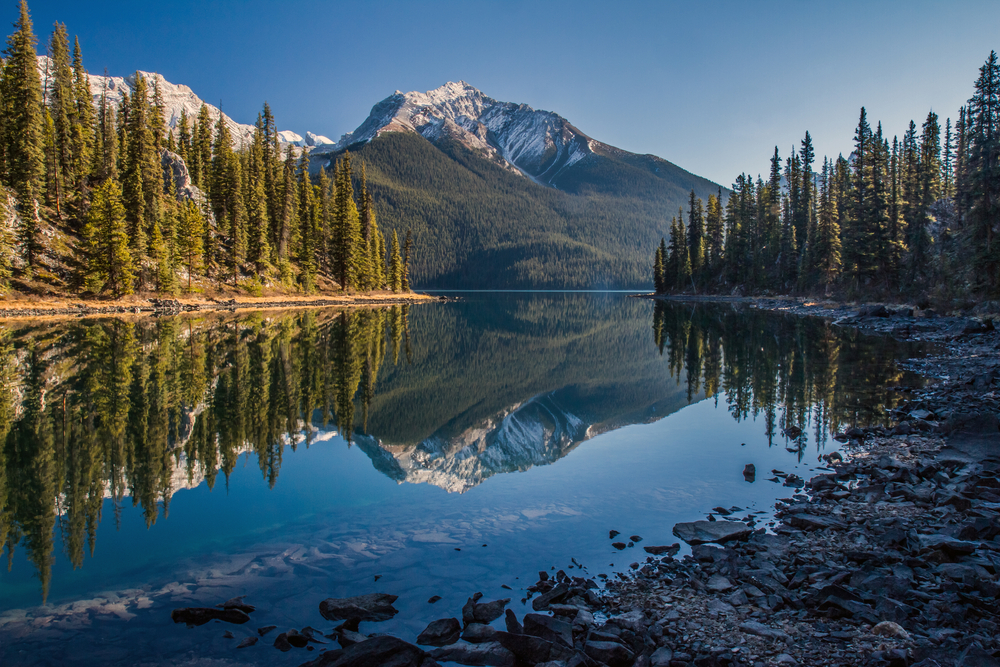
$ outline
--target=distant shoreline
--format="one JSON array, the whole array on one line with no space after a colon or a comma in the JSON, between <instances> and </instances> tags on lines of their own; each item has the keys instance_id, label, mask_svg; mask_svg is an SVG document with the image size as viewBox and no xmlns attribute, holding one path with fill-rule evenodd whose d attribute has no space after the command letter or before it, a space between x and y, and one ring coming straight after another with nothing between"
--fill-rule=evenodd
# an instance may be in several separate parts
<instances>
[{"instance_id":1,"label":"distant shoreline","mask_svg":"<svg viewBox=\"0 0 1000 667\"><path fill-rule=\"evenodd\" d=\"M177 298L133 297L115 300L89 300L59 297L44 298L40 297L0 299L0 320L8 319L92 316L110 316L130 314L168 314L189 312L308 308L337 307L366 307L410 304L440 301L441 297L417 293L400 294L388 292L353 295L342 295L235 297L226 299L192 296L186 296Z\"/></svg>"}]
</instances>

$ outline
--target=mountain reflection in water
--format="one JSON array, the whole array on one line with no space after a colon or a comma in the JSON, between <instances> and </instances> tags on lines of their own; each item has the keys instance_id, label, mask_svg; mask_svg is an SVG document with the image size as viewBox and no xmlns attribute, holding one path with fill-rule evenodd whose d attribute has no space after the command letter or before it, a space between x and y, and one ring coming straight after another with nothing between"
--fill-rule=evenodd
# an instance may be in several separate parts
<instances>
[{"instance_id":1,"label":"mountain reflection in water","mask_svg":"<svg viewBox=\"0 0 1000 667\"><path fill-rule=\"evenodd\" d=\"M256 460L264 484L276 486L285 452L339 434L362 449L379 471L398 482L426 483L463 493L497 474L555 462L592 436L631 424L654 422L702 398L725 402L736 421L760 417L769 441L804 453L810 432L819 447L840 427L882 422L897 399L887 387L900 383L897 343L836 329L819 320L788 317L728 306L670 304L617 297L539 294L475 299L457 303L356 310L320 310L0 324L0 539L10 559L15 549L23 548L47 596L57 540L75 569L93 554L99 525L109 509L117 526L124 502L141 508L148 529L169 513L172 494L204 482L210 489L228 480L241 454ZM781 432L794 424L804 433L788 440Z\"/></svg>"}]
</instances>

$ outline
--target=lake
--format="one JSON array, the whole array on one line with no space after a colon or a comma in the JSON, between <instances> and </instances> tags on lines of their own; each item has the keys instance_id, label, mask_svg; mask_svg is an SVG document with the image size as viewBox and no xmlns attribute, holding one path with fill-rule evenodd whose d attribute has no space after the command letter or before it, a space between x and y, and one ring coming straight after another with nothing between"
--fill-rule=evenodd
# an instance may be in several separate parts
<instances>
[{"instance_id":1,"label":"lake","mask_svg":"<svg viewBox=\"0 0 1000 667\"><path fill-rule=\"evenodd\" d=\"M397 594L399 614L388 622L362 624L361 632L389 632L411 642L430 620L456 616L468 596L509 597L518 616L526 610L521 600L541 569L611 576L645 560L642 546L672 544L674 523L702 519L717 506L766 528L774 500L795 493L773 469L808 479L841 444L832 436L852 426L883 424L903 395L892 388L920 384L895 364L920 350L821 322L725 304L657 303L616 293L465 293L456 301L377 309L194 313L178 316L0 322L0 534L10 566L0 572L0 664L202 664L299 665L317 654L300 648L282 654L270 646L276 633L289 628L333 628L317 613L320 600L376 592ZM216 605L238 594L257 607L247 625L211 624L191 629L169 621L175 607ZM236 650L236 642L268 624L280 627L253 647ZM643 538L620 552L611 545L610 530ZM743 476L747 463L757 468L753 479Z\"/></svg>"}]
</instances>

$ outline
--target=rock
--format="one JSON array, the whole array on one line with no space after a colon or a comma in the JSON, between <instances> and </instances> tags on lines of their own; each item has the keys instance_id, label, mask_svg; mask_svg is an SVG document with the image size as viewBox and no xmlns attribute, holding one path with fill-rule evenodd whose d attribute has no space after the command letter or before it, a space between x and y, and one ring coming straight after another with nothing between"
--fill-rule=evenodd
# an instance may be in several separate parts
<instances>
[{"instance_id":1,"label":"rock","mask_svg":"<svg viewBox=\"0 0 1000 667\"><path fill-rule=\"evenodd\" d=\"M636 535L632 535L629 539L634 543L637 543L642 541L644 539L640 536Z\"/></svg>"},{"instance_id":2,"label":"rock","mask_svg":"<svg viewBox=\"0 0 1000 667\"><path fill-rule=\"evenodd\" d=\"M308 642L308 638L304 636L294 629L292 629L285 633L286 639L290 645L296 648L304 648Z\"/></svg>"},{"instance_id":3,"label":"rock","mask_svg":"<svg viewBox=\"0 0 1000 667\"><path fill-rule=\"evenodd\" d=\"M613 539L620 534L620 532L615 530L610 530L609 533L609 539Z\"/></svg>"},{"instance_id":4,"label":"rock","mask_svg":"<svg viewBox=\"0 0 1000 667\"><path fill-rule=\"evenodd\" d=\"M473 598L469 598L462 608L462 622L463 626L467 626L472 623L476 622L474 617L475 605L475 601Z\"/></svg>"},{"instance_id":5,"label":"rock","mask_svg":"<svg viewBox=\"0 0 1000 667\"><path fill-rule=\"evenodd\" d=\"M615 549L620 550L618 551L625 549L627 546L627 544L623 542L616 542L612 543L612 545Z\"/></svg>"},{"instance_id":6,"label":"rock","mask_svg":"<svg viewBox=\"0 0 1000 667\"><path fill-rule=\"evenodd\" d=\"M794 527L808 531L831 528L840 530L846 527L841 522L826 516L818 516L802 512L790 515L785 518L785 522Z\"/></svg>"},{"instance_id":7,"label":"rock","mask_svg":"<svg viewBox=\"0 0 1000 667\"><path fill-rule=\"evenodd\" d=\"M276 638L273 644L274 647L283 652L287 652L291 650L292 646L287 637L287 633L280 633Z\"/></svg>"},{"instance_id":8,"label":"rock","mask_svg":"<svg viewBox=\"0 0 1000 667\"><path fill-rule=\"evenodd\" d=\"M792 425L784 429L783 432L785 436L792 439L797 438L802 434L802 429L796 425Z\"/></svg>"},{"instance_id":9,"label":"rock","mask_svg":"<svg viewBox=\"0 0 1000 667\"><path fill-rule=\"evenodd\" d=\"M377 593L341 599L329 598L319 604L320 614L328 621L346 620L369 621L376 622L388 620L397 614L398 610L391 606L399 596Z\"/></svg>"},{"instance_id":10,"label":"rock","mask_svg":"<svg viewBox=\"0 0 1000 667\"><path fill-rule=\"evenodd\" d=\"M432 650L428 654L432 659L444 662L450 662L477 667L513 667L515 663L515 655L496 641L479 644L458 644Z\"/></svg>"},{"instance_id":11,"label":"rock","mask_svg":"<svg viewBox=\"0 0 1000 667\"><path fill-rule=\"evenodd\" d=\"M707 521L677 523L672 530L675 535L689 544L718 543L747 538L752 532L751 528L742 522L720 521L713 522Z\"/></svg>"},{"instance_id":12,"label":"rock","mask_svg":"<svg viewBox=\"0 0 1000 667\"><path fill-rule=\"evenodd\" d=\"M532 602L532 608L536 611L541 611L547 608L550 604L562 601L569 594L569 587L565 584L559 584L547 593L535 598Z\"/></svg>"},{"instance_id":13,"label":"rock","mask_svg":"<svg viewBox=\"0 0 1000 667\"><path fill-rule=\"evenodd\" d=\"M441 596L435 595L428 599L428 604L433 604L441 600Z\"/></svg>"},{"instance_id":14,"label":"rock","mask_svg":"<svg viewBox=\"0 0 1000 667\"><path fill-rule=\"evenodd\" d=\"M227 639L232 639L236 637L232 634L232 632L227 630L224 634L223 637Z\"/></svg>"},{"instance_id":15,"label":"rock","mask_svg":"<svg viewBox=\"0 0 1000 667\"><path fill-rule=\"evenodd\" d=\"M171 617L174 623L185 623L190 626L199 626L214 620L218 620L230 623L241 624L248 622L250 618L246 613L238 609L227 609L192 607L172 610Z\"/></svg>"},{"instance_id":16,"label":"rock","mask_svg":"<svg viewBox=\"0 0 1000 667\"><path fill-rule=\"evenodd\" d=\"M911 637L901 626L894 622L890 621L883 621L872 627L872 634L879 636L893 637L907 640Z\"/></svg>"},{"instance_id":17,"label":"rock","mask_svg":"<svg viewBox=\"0 0 1000 667\"><path fill-rule=\"evenodd\" d=\"M714 592L723 592L732 588L733 585L728 578L718 574L715 574L710 577L707 585L708 589Z\"/></svg>"},{"instance_id":18,"label":"rock","mask_svg":"<svg viewBox=\"0 0 1000 667\"><path fill-rule=\"evenodd\" d=\"M448 618L446 619L441 619L431 622L417 638L416 643L419 645L427 645L440 647L455 643L459 640L461 633L461 626L457 618Z\"/></svg>"},{"instance_id":19,"label":"rock","mask_svg":"<svg viewBox=\"0 0 1000 667\"><path fill-rule=\"evenodd\" d=\"M507 609L505 612L505 624L508 632L515 634L522 634L524 630L523 626L519 623L513 610Z\"/></svg>"},{"instance_id":20,"label":"rock","mask_svg":"<svg viewBox=\"0 0 1000 667\"><path fill-rule=\"evenodd\" d=\"M858 313L858 317L866 317L883 318L890 317L892 313L883 305L869 305L861 308Z\"/></svg>"},{"instance_id":21,"label":"rock","mask_svg":"<svg viewBox=\"0 0 1000 667\"><path fill-rule=\"evenodd\" d=\"M750 621L739 624L739 629L744 632L769 639L787 641L791 639L789 635L783 631L774 629L755 621Z\"/></svg>"},{"instance_id":22,"label":"rock","mask_svg":"<svg viewBox=\"0 0 1000 667\"><path fill-rule=\"evenodd\" d=\"M570 623L553 617L535 613L529 613L524 616L523 623L524 633L555 643L561 643L569 648L573 648L572 627Z\"/></svg>"},{"instance_id":23,"label":"rock","mask_svg":"<svg viewBox=\"0 0 1000 667\"><path fill-rule=\"evenodd\" d=\"M510 597L481 604L475 604L473 612L474 622L487 624L501 617L504 613L504 609L510 601Z\"/></svg>"},{"instance_id":24,"label":"rock","mask_svg":"<svg viewBox=\"0 0 1000 667\"><path fill-rule=\"evenodd\" d=\"M673 658L673 652L669 647L663 646L655 650L649 658L649 663L650 667L669 667Z\"/></svg>"},{"instance_id":25,"label":"rock","mask_svg":"<svg viewBox=\"0 0 1000 667\"><path fill-rule=\"evenodd\" d=\"M268 625L270 626L265 626L258 628L257 632L259 636L263 636L274 630L278 626L272 625Z\"/></svg>"},{"instance_id":26,"label":"rock","mask_svg":"<svg viewBox=\"0 0 1000 667\"><path fill-rule=\"evenodd\" d=\"M955 556L968 555L974 553L978 545L977 543L968 541L960 540L946 535L938 534L931 535L918 535L920 553L925 553L936 550L942 551L949 555Z\"/></svg>"},{"instance_id":27,"label":"rock","mask_svg":"<svg viewBox=\"0 0 1000 667\"><path fill-rule=\"evenodd\" d=\"M588 610L584 609L580 609L572 622L573 629L574 631L581 630L585 630L591 627L595 624L595 619L592 613Z\"/></svg>"},{"instance_id":28,"label":"rock","mask_svg":"<svg viewBox=\"0 0 1000 667\"><path fill-rule=\"evenodd\" d=\"M746 481L751 483L755 481L756 470L754 464L746 464L746 465L743 471L743 475Z\"/></svg>"},{"instance_id":29,"label":"rock","mask_svg":"<svg viewBox=\"0 0 1000 667\"><path fill-rule=\"evenodd\" d=\"M389 636L378 636L353 645L346 649L334 650L323 653L315 660L303 664L299 667L371 667L377 665L381 667L433 667L437 665L436 661L421 649L402 640Z\"/></svg>"},{"instance_id":30,"label":"rock","mask_svg":"<svg viewBox=\"0 0 1000 667\"><path fill-rule=\"evenodd\" d=\"M339 644L345 648L366 641L368 637L355 630L343 627L339 627L335 632L335 636Z\"/></svg>"},{"instance_id":31,"label":"rock","mask_svg":"<svg viewBox=\"0 0 1000 667\"><path fill-rule=\"evenodd\" d=\"M635 653L623 645L616 642L592 641L588 641L584 648L585 654L591 658L612 667L631 667L635 660Z\"/></svg>"},{"instance_id":32,"label":"rock","mask_svg":"<svg viewBox=\"0 0 1000 667\"><path fill-rule=\"evenodd\" d=\"M658 556L666 554L672 556L679 552L680 548L680 543L676 543L669 546L647 546L643 547L644 551L655 556Z\"/></svg>"},{"instance_id":33,"label":"rock","mask_svg":"<svg viewBox=\"0 0 1000 667\"><path fill-rule=\"evenodd\" d=\"M259 640L259 637L255 636L250 636L245 638L238 644L236 648L240 649L252 646L256 644Z\"/></svg>"},{"instance_id":34,"label":"rock","mask_svg":"<svg viewBox=\"0 0 1000 667\"><path fill-rule=\"evenodd\" d=\"M461 638L466 641L472 643L482 643L494 640L497 630L489 625L474 623L470 623L465 628L462 634Z\"/></svg>"},{"instance_id":35,"label":"rock","mask_svg":"<svg viewBox=\"0 0 1000 667\"><path fill-rule=\"evenodd\" d=\"M505 632L496 632L496 639L519 660L529 664L535 664L552 660L567 660L573 656L573 651L567 647L527 634L517 635Z\"/></svg>"},{"instance_id":36,"label":"rock","mask_svg":"<svg viewBox=\"0 0 1000 667\"><path fill-rule=\"evenodd\" d=\"M793 666L798 664L796 660L790 655L786 653L782 653L775 658L776 665L782 665Z\"/></svg>"},{"instance_id":37,"label":"rock","mask_svg":"<svg viewBox=\"0 0 1000 667\"><path fill-rule=\"evenodd\" d=\"M734 607L743 605L749 602L747 595L743 590L739 590L732 594L728 599L729 604L733 605Z\"/></svg>"},{"instance_id":38,"label":"rock","mask_svg":"<svg viewBox=\"0 0 1000 667\"><path fill-rule=\"evenodd\" d=\"M255 611L255 606L243 603L243 599L247 596L241 596L235 597L221 604L215 606L225 609L237 609L248 614Z\"/></svg>"}]
</instances>

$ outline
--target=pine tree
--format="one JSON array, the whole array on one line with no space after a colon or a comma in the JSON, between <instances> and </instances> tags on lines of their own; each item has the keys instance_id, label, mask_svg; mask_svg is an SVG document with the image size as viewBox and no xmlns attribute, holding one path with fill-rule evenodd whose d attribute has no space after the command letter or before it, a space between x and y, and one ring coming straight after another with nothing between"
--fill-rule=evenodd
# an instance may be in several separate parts
<instances>
[{"instance_id":1,"label":"pine tree","mask_svg":"<svg viewBox=\"0 0 1000 667\"><path fill-rule=\"evenodd\" d=\"M107 291L117 297L132 292L134 277L133 264L127 238L127 227L121 189L116 180L108 179L94 190L83 235L87 252L85 278L85 284L88 290L95 293Z\"/></svg>"},{"instance_id":2,"label":"pine tree","mask_svg":"<svg viewBox=\"0 0 1000 667\"><path fill-rule=\"evenodd\" d=\"M655 293L659 294L664 292L663 279L663 258L663 248L665 241L661 239L661 244L656 247L653 268L653 280Z\"/></svg>"},{"instance_id":3,"label":"pine tree","mask_svg":"<svg viewBox=\"0 0 1000 667\"><path fill-rule=\"evenodd\" d=\"M687 236L692 277L695 282L700 282L704 261L704 222L702 201L696 197L693 188L689 195L689 213L688 217L689 223Z\"/></svg>"},{"instance_id":4,"label":"pine tree","mask_svg":"<svg viewBox=\"0 0 1000 667\"><path fill-rule=\"evenodd\" d=\"M297 232L296 217L296 201L297 197L294 174L294 157L291 146L289 146L284 164L284 176L281 189L282 201L279 217L279 224L277 242L277 263L280 279L283 283L288 284L292 278L289 249Z\"/></svg>"},{"instance_id":5,"label":"pine tree","mask_svg":"<svg viewBox=\"0 0 1000 667\"><path fill-rule=\"evenodd\" d=\"M975 84L975 93L969 102L966 121L968 125L967 206L967 241L970 247L974 280L994 294L1000 284L1000 249L994 237L1000 222L1000 65L995 51L991 51Z\"/></svg>"},{"instance_id":6,"label":"pine tree","mask_svg":"<svg viewBox=\"0 0 1000 667\"><path fill-rule=\"evenodd\" d=\"M838 223L838 205L834 181L833 165L824 159L820 182L821 189L816 231L814 238L813 249L816 267L820 281L825 287L827 293L839 274L841 263L841 252L840 231Z\"/></svg>"},{"instance_id":7,"label":"pine tree","mask_svg":"<svg viewBox=\"0 0 1000 667\"><path fill-rule=\"evenodd\" d=\"M0 86L0 97L3 101L3 138L6 179L17 194L20 223L17 236L29 268L33 267L40 248L39 235L39 220L36 201L44 172L42 92L37 66L36 43L26 0L21 0L19 20L14 24L15 32L8 37Z\"/></svg>"},{"instance_id":8,"label":"pine tree","mask_svg":"<svg viewBox=\"0 0 1000 667\"><path fill-rule=\"evenodd\" d=\"M342 290L348 290L353 286L357 273L357 254L360 243L360 221L353 190L353 173L351 167L349 152L345 152L337 169L336 186L333 220L333 270Z\"/></svg>"},{"instance_id":9,"label":"pine tree","mask_svg":"<svg viewBox=\"0 0 1000 667\"><path fill-rule=\"evenodd\" d=\"M710 195L706 207L706 245L705 264L710 276L719 272L723 262L724 237L723 214L721 200L721 186L717 195Z\"/></svg>"},{"instance_id":10,"label":"pine tree","mask_svg":"<svg viewBox=\"0 0 1000 667\"><path fill-rule=\"evenodd\" d=\"M400 254L399 243L397 233L393 230L391 249L388 274L389 274L389 286L392 292L399 292L402 285L402 261Z\"/></svg>"},{"instance_id":11,"label":"pine tree","mask_svg":"<svg viewBox=\"0 0 1000 667\"><path fill-rule=\"evenodd\" d=\"M950 199L954 197L954 160L953 156L955 148L950 116L946 121L945 140L942 153L942 167L941 172L942 194L944 198Z\"/></svg>"},{"instance_id":12,"label":"pine tree","mask_svg":"<svg viewBox=\"0 0 1000 667\"><path fill-rule=\"evenodd\" d=\"M304 292L309 293L314 291L318 272L317 253L318 229L316 218L317 211L314 201L314 188L308 170L308 156L304 152L299 160L298 171L298 177L299 199L298 203L299 221L298 220L300 242L299 247L299 264L301 273L300 278Z\"/></svg>"},{"instance_id":13,"label":"pine tree","mask_svg":"<svg viewBox=\"0 0 1000 667\"><path fill-rule=\"evenodd\" d=\"M868 122L866 110L862 107L854 141L855 146L851 188L852 199L849 204L851 211L849 228L843 230L845 238L843 242L845 270L851 275L856 286L860 285L863 278L869 277L875 269L872 244L873 240L871 214L871 204L872 142L872 132Z\"/></svg>"},{"instance_id":14,"label":"pine tree","mask_svg":"<svg viewBox=\"0 0 1000 667\"><path fill-rule=\"evenodd\" d=\"M411 231L407 229L407 232L404 244L403 260L401 270L401 285L402 291L407 293L410 292L410 284L409 280L411 252L412 248L412 238Z\"/></svg>"},{"instance_id":15,"label":"pine tree","mask_svg":"<svg viewBox=\"0 0 1000 667\"><path fill-rule=\"evenodd\" d=\"M188 201L181 205L177 228L177 240L178 250L188 274L188 292L192 292L192 276L201 266L203 254L204 219L197 205L192 201Z\"/></svg>"},{"instance_id":16,"label":"pine tree","mask_svg":"<svg viewBox=\"0 0 1000 667\"><path fill-rule=\"evenodd\" d=\"M190 120L187 115L186 109L182 108L180 116L176 127L177 133L177 149L176 151L181 158L188 162L191 151L192 140L191 135Z\"/></svg>"},{"instance_id":17,"label":"pine tree","mask_svg":"<svg viewBox=\"0 0 1000 667\"><path fill-rule=\"evenodd\" d=\"M88 75L83 66L81 50L78 37L74 42L73 62L74 84L74 116L72 139L73 168L76 211L77 216L82 218L82 210L88 194L90 176L92 171L95 122L95 113Z\"/></svg>"},{"instance_id":18,"label":"pine tree","mask_svg":"<svg viewBox=\"0 0 1000 667\"><path fill-rule=\"evenodd\" d=\"M62 220L64 199L75 180L73 171L74 161L72 153L72 119L75 115L75 98L67 32L64 24L56 23L50 40L49 49L50 60L52 64L51 79L47 92L49 99L48 108L53 121L54 131L53 142L54 170L52 174L52 187L53 201L57 216Z\"/></svg>"},{"instance_id":19,"label":"pine tree","mask_svg":"<svg viewBox=\"0 0 1000 667\"><path fill-rule=\"evenodd\" d=\"M116 117L114 108L108 103L107 94L107 80L105 78L98 115L95 136L95 146L92 171L94 178L99 182L110 179L117 180L118 176L117 164L118 160L118 135L116 131Z\"/></svg>"}]
</instances>

